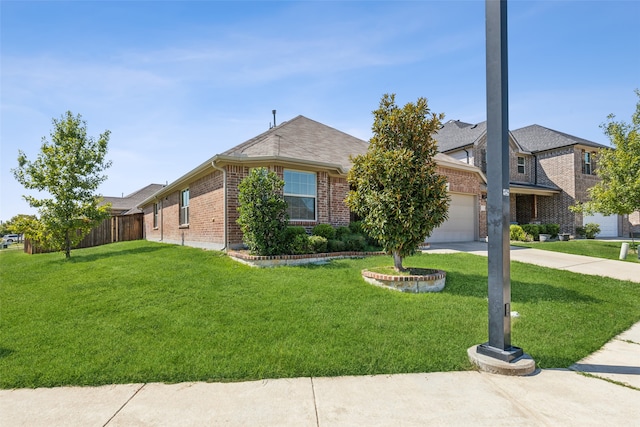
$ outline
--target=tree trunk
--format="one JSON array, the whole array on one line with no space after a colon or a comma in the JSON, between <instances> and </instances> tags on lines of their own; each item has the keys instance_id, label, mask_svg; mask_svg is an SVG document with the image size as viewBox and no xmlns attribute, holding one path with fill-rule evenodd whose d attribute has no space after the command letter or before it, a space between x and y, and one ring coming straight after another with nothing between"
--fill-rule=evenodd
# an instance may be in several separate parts
<instances>
[{"instance_id":1,"label":"tree trunk","mask_svg":"<svg viewBox=\"0 0 640 427\"><path fill-rule=\"evenodd\" d=\"M69 233L69 230L66 230L65 239L65 258L68 259L70 258L71 245Z\"/></svg>"},{"instance_id":2,"label":"tree trunk","mask_svg":"<svg viewBox=\"0 0 640 427\"><path fill-rule=\"evenodd\" d=\"M394 266L395 270L399 272L406 271L402 264L403 257L399 255L399 251L393 251L392 253L394 261Z\"/></svg>"}]
</instances>

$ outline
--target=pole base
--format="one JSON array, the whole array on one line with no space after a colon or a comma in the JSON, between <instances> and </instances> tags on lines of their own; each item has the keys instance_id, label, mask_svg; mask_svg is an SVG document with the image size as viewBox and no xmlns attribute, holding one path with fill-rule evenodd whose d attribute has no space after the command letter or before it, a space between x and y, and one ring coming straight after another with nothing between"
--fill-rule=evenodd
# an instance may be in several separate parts
<instances>
[{"instance_id":1,"label":"pole base","mask_svg":"<svg viewBox=\"0 0 640 427\"><path fill-rule=\"evenodd\" d=\"M470 362L480 370L489 373L510 376L527 376L535 373L536 369L535 361L529 355L525 353L521 356L509 362L491 356L485 355L478 351L478 346L469 347L467 352Z\"/></svg>"},{"instance_id":2,"label":"pole base","mask_svg":"<svg viewBox=\"0 0 640 427\"><path fill-rule=\"evenodd\" d=\"M477 346L477 353L504 361L510 363L514 360L524 355L523 349L513 346L507 348L503 350L492 346L488 343L484 343Z\"/></svg>"}]
</instances>

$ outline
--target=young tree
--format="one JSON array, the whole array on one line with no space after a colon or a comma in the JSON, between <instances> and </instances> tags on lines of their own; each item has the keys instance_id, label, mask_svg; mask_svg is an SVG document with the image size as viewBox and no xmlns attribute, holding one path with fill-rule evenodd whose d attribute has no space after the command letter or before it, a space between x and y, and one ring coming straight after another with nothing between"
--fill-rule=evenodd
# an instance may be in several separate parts
<instances>
[{"instance_id":1,"label":"young tree","mask_svg":"<svg viewBox=\"0 0 640 427\"><path fill-rule=\"evenodd\" d=\"M353 212L361 217L363 229L381 244L386 252L393 255L395 269L400 272L405 270L402 264L403 257L410 256L433 230L447 219L449 198L447 194L445 178L436 173L436 163L434 158L437 152L437 146L433 136L439 128L444 114L430 113L426 98L419 98L416 103L409 103L400 109L395 103L395 94L385 94L382 98L378 109L374 111L373 135L367 153L355 157L347 178L352 188L345 201Z\"/></svg>"},{"instance_id":2,"label":"young tree","mask_svg":"<svg viewBox=\"0 0 640 427\"><path fill-rule=\"evenodd\" d=\"M108 130L101 134L97 141L87 135L86 122L82 120L81 115L74 116L68 111L58 119L53 119L53 129L50 143L44 136L40 153L35 161L29 161L23 152L19 150L18 167L12 170L15 178L27 189L47 192L51 197L38 198L28 195L23 197L33 207L37 208L40 216L37 222L30 225L27 235L37 236L38 242L49 248L65 252L65 257L70 259L71 248L80 242L87 233L109 215L109 205L99 206L100 198L95 193L98 187L107 177L100 173L111 166L111 162L105 160L110 132Z\"/></svg>"},{"instance_id":3,"label":"young tree","mask_svg":"<svg viewBox=\"0 0 640 427\"><path fill-rule=\"evenodd\" d=\"M249 247L250 251L259 255L275 255L283 252L285 240L285 234L288 223L287 206L283 193L284 181L278 177L276 173L263 167L252 169L249 175L241 181L238 187L239 215L237 222L240 226L243 233L243 241Z\"/></svg>"},{"instance_id":4,"label":"young tree","mask_svg":"<svg viewBox=\"0 0 640 427\"><path fill-rule=\"evenodd\" d=\"M635 93L639 98L630 123L614 120L615 115L609 115L606 122L600 126L611 142L612 149L602 149L597 157L598 163L596 173L602 180L588 190L590 201L573 208L575 210L588 213L599 212L606 215L615 214L630 214L640 209L640 90L636 89Z\"/></svg>"}]
</instances>

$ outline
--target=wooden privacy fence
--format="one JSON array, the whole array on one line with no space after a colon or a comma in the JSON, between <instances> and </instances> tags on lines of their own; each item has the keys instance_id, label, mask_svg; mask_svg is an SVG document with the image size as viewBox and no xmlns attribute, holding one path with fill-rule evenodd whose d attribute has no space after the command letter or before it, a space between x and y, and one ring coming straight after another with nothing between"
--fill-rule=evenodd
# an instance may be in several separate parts
<instances>
[{"instance_id":1,"label":"wooden privacy fence","mask_svg":"<svg viewBox=\"0 0 640 427\"><path fill-rule=\"evenodd\" d=\"M123 216L116 216L105 219L100 225L96 227L76 246L73 249L85 248L123 241L139 240L143 238L143 213ZM25 239L24 246L24 252L30 254L51 252L38 246L36 242L32 242L28 239Z\"/></svg>"}]
</instances>

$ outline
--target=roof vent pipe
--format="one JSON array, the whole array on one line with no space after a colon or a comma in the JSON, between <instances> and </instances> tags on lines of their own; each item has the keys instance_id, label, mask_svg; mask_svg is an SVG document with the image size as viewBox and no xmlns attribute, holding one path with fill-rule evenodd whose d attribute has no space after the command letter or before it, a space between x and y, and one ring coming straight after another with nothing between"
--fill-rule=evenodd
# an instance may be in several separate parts
<instances>
[{"instance_id":1,"label":"roof vent pipe","mask_svg":"<svg viewBox=\"0 0 640 427\"><path fill-rule=\"evenodd\" d=\"M276 125L276 110L274 110L276 109L272 110L273 118L273 124L275 128Z\"/></svg>"}]
</instances>

